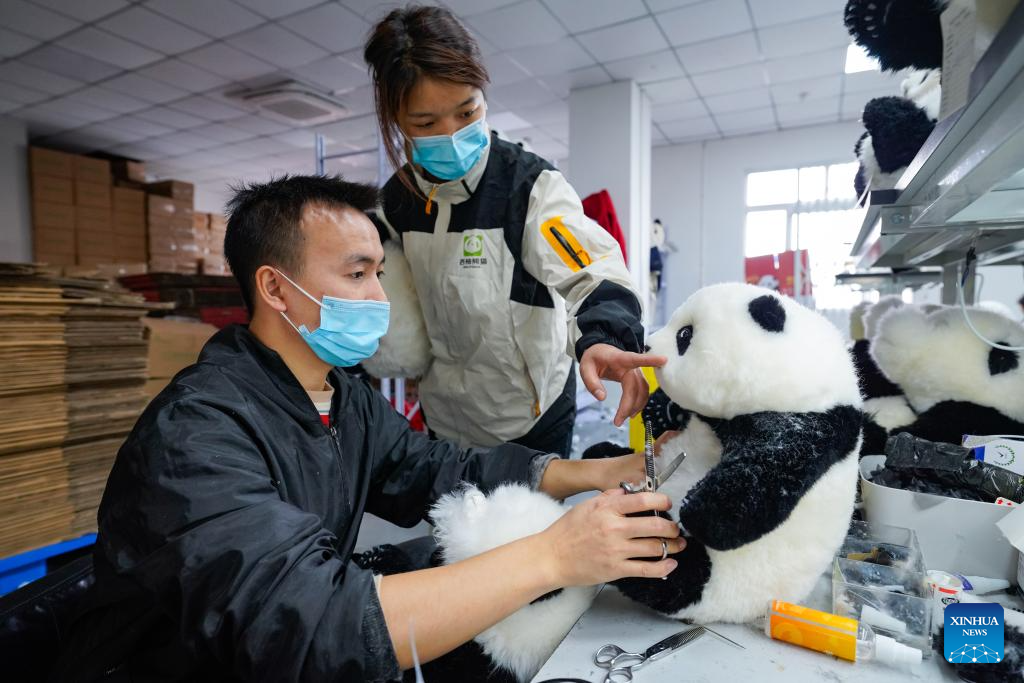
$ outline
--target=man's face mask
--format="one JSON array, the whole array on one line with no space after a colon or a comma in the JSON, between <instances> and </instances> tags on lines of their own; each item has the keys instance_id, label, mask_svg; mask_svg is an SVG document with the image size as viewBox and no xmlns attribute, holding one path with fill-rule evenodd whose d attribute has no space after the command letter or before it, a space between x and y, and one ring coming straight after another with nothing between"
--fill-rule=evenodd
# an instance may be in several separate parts
<instances>
[{"instance_id":1,"label":"man's face mask","mask_svg":"<svg viewBox=\"0 0 1024 683\"><path fill-rule=\"evenodd\" d=\"M320 302L280 270L274 270L320 307L320 320L318 328L312 332L304 325L296 327L284 312L280 313L300 335L322 361L336 367L351 367L372 356L378 348L380 338L388 331L390 303L368 300L349 300L326 296Z\"/></svg>"}]
</instances>

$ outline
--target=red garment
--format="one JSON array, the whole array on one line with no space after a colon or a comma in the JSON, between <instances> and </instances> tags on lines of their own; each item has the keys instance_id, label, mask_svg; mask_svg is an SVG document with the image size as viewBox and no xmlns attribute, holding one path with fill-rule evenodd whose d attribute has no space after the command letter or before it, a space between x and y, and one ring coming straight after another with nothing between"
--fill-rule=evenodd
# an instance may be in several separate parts
<instances>
[{"instance_id":1,"label":"red garment","mask_svg":"<svg viewBox=\"0 0 1024 683\"><path fill-rule=\"evenodd\" d=\"M594 220L610 234L618 243L622 252L624 262L628 264L625 236L619 224L613 202L607 190L602 189L582 200L583 209L586 216Z\"/></svg>"}]
</instances>

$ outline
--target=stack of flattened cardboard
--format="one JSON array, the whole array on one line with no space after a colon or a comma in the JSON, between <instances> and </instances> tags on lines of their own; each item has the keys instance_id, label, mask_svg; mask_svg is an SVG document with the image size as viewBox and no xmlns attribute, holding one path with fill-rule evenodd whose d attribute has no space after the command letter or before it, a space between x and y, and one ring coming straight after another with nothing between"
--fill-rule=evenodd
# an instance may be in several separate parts
<instances>
[{"instance_id":1,"label":"stack of flattened cardboard","mask_svg":"<svg viewBox=\"0 0 1024 683\"><path fill-rule=\"evenodd\" d=\"M148 311L165 306L148 303L109 280L62 277L54 270L23 264L0 264L0 519L0 557L23 551L95 529L95 512L115 452L145 404L147 348L142 318Z\"/></svg>"}]
</instances>

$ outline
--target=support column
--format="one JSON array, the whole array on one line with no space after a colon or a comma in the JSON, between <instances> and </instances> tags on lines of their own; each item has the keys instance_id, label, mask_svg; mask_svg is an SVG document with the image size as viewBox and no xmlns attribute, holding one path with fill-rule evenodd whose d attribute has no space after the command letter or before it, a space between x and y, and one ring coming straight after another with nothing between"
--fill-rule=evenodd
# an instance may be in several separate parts
<instances>
[{"instance_id":1,"label":"support column","mask_svg":"<svg viewBox=\"0 0 1024 683\"><path fill-rule=\"evenodd\" d=\"M645 322L650 319L652 309L649 284L651 169L651 118L649 100L634 81L619 81L614 83L571 91L569 99L570 128L569 133L569 179L581 198L605 188L614 202L619 221L626 236L628 266L633 282L642 298Z\"/></svg>"}]
</instances>

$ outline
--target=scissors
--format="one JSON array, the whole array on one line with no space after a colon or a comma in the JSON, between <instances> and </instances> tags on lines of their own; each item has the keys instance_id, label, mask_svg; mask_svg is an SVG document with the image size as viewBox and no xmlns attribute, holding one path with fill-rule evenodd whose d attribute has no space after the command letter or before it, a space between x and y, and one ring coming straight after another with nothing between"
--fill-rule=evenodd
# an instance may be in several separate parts
<instances>
[{"instance_id":1,"label":"scissors","mask_svg":"<svg viewBox=\"0 0 1024 683\"><path fill-rule=\"evenodd\" d=\"M670 477L686 458L686 452L682 451L664 468L660 474L656 474L653 432L650 419L644 421L645 431L645 480L642 485L637 486L629 482L621 482L620 486L626 493L655 492Z\"/></svg>"},{"instance_id":2,"label":"scissors","mask_svg":"<svg viewBox=\"0 0 1024 683\"><path fill-rule=\"evenodd\" d=\"M597 666L608 670L603 683L624 683L633 680L633 671L649 662L666 656L708 633L720 638L737 647L744 649L742 645L704 626L697 625L674 634L654 644L641 653L628 652L614 644L607 644L598 649L594 656L594 661Z\"/></svg>"}]
</instances>

